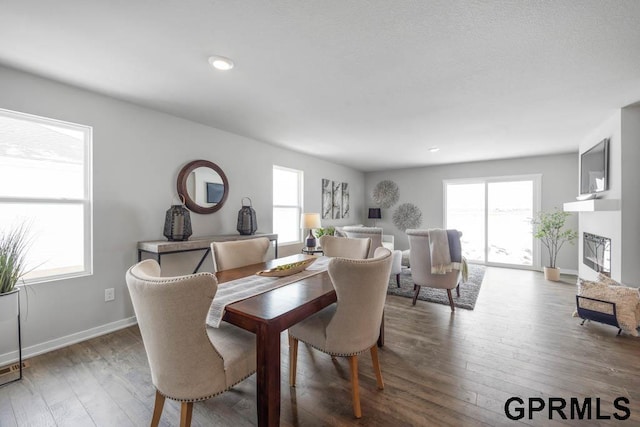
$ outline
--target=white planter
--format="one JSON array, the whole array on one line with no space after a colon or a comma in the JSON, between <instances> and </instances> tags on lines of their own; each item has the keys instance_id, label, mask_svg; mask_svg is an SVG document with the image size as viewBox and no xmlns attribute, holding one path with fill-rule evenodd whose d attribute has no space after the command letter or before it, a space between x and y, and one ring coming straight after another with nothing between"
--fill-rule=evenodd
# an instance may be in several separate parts
<instances>
[{"instance_id":1,"label":"white planter","mask_svg":"<svg viewBox=\"0 0 640 427\"><path fill-rule=\"evenodd\" d=\"M19 301L18 297L19 293L19 289L14 289L13 291L6 293L0 294L0 323L9 320L15 320L18 315L18 307Z\"/></svg>"},{"instance_id":2,"label":"white planter","mask_svg":"<svg viewBox=\"0 0 640 427\"><path fill-rule=\"evenodd\" d=\"M544 267L544 276L546 280L553 281L559 281L560 279L560 269L558 268Z\"/></svg>"}]
</instances>

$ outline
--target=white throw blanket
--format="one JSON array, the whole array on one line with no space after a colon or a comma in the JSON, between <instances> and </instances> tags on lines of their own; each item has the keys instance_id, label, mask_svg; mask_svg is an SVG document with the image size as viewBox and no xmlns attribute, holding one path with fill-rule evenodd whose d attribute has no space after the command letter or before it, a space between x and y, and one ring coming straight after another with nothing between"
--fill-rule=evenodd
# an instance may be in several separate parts
<instances>
[{"instance_id":1,"label":"white throw blanket","mask_svg":"<svg viewBox=\"0 0 640 427\"><path fill-rule=\"evenodd\" d=\"M461 262L452 262L451 250L450 248L448 234L446 230L438 229L429 229L429 243L431 259L431 274L445 274L454 270L461 270Z\"/></svg>"}]
</instances>

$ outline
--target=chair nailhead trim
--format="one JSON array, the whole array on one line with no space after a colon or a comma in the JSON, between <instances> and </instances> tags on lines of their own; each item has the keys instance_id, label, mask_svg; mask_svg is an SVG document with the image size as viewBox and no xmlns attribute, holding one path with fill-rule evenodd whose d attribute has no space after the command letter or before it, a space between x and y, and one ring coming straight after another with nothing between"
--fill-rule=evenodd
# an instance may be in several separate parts
<instances>
[{"instance_id":1,"label":"chair nailhead trim","mask_svg":"<svg viewBox=\"0 0 640 427\"><path fill-rule=\"evenodd\" d=\"M207 400L211 398L221 394L229 390L255 373L257 371L252 371L252 372L226 388L225 389L205 397L186 399L182 399L173 397L161 392L160 390L156 389L159 393L165 397L175 401L182 402L197 402Z\"/></svg>"}]
</instances>

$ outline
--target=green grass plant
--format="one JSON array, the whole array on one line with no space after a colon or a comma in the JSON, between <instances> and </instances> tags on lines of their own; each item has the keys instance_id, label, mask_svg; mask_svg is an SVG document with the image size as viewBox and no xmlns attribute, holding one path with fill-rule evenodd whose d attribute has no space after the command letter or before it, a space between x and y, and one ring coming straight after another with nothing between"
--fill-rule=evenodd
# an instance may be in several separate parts
<instances>
[{"instance_id":1,"label":"green grass plant","mask_svg":"<svg viewBox=\"0 0 640 427\"><path fill-rule=\"evenodd\" d=\"M10 292L14 290L18 282L26 272L26 264L25 260L27 251L29 245L27 225L23 223L6 231L0 232L0 294Z\"/></svg>"}]
</instances>

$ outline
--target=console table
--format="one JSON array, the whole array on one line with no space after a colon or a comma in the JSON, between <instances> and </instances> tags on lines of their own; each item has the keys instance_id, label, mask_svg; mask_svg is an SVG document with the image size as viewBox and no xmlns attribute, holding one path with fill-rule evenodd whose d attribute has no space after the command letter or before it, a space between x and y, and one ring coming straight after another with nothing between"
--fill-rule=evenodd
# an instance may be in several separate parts
<instances>
[{"instance_id":1,"label":"console table","mask_svg":"<svg viewBox=\"0 0 640 427\"><path fill-rule=\"evenodd\" d=\"M138 252L138 262L142 261L142 253L149 253L154 255L159 265L160 264L162 255L195 251L205 251L193 272L197 273L203 263L211 251L210 246L212 242L217 242L241 240L252 239L261 237L265 237L274 242L275 246L275 258L278 257L278 234L267 234L257 233L253 235L242 235L236 234L201 237L194 238L186 241L169 241L165 240L151 241L139 241L137 246Z\"/></svg>"}]
</instances>

